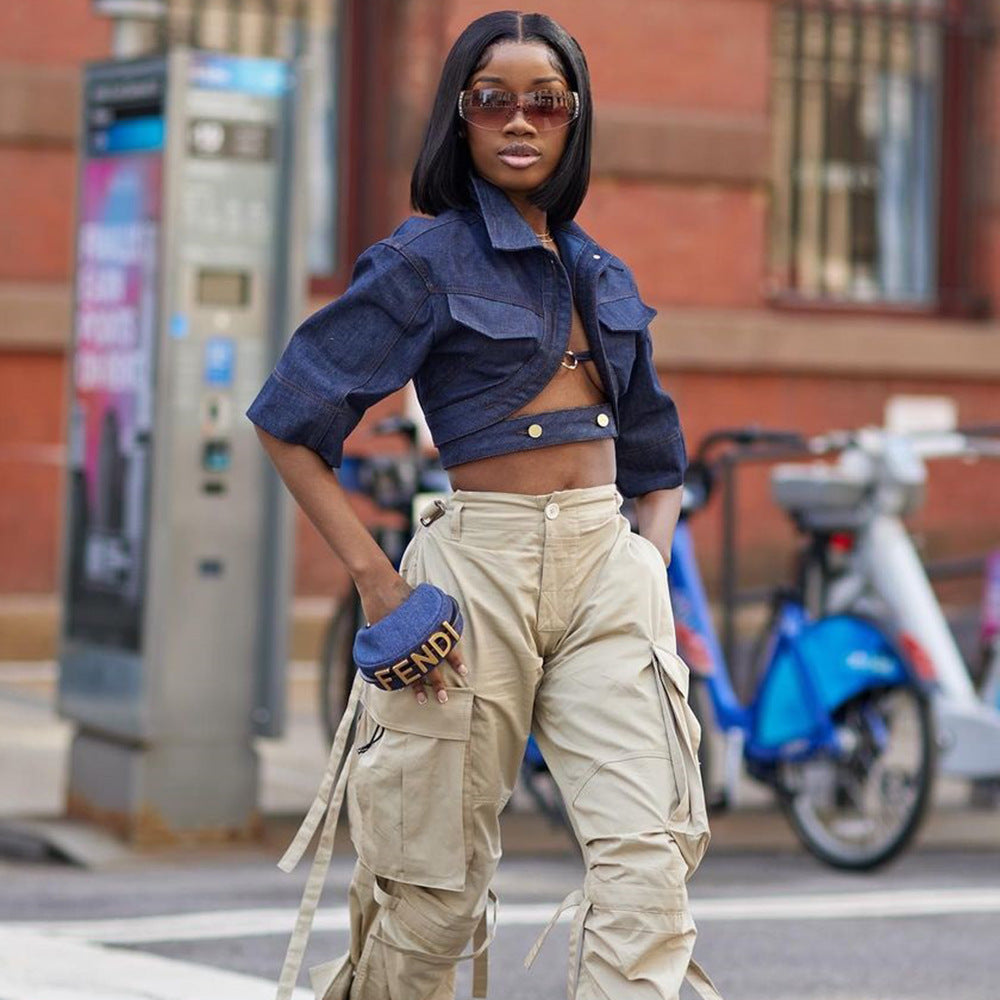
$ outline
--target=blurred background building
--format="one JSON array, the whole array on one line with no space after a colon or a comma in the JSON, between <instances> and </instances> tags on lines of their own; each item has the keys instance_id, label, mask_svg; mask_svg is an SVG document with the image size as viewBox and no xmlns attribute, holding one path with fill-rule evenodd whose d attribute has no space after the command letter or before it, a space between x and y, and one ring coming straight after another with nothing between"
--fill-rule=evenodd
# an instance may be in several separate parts
<instances>
[{"instance_id":1,"label":"blurred background building","mask_svg":"<svg viewBox=\"0 0 1000 1000\"><path fill-rule=\"evenodd\" d=\"M651 327L661 376L679 405L690 449L712 428L749 423L814 432L881 422L887 398L899 394L950 396L964 425L1000 420L1000 55L994 34L1000 2L986 0L549 0L540 6L579 39L592 70L597 123L593 178L579 222L633 266L643 299L660 310ZM173 42L266 56L299 44L313 63L308 166L310 307L314 309L345 288L356 255L408 216L408 180L440 68L451 42L469 20L498 6L495 0L132 0L133 12L150 18L113 23L93 0L10 0L0 5L0 593L0 657L53 655L65 455L66 355L71 323L73 237L81 62ZM998 541L996 474L987 467L932 464L928 502L914 522L930 557L981 553ZM759 584L784 575L792 532L769 499L765 469L740 473L741 579ZM302 623L346 589L347 578L303 517L299 519L295 582ZM696 528L710 581L718 558L718 516L704 518ZM362 426L349 445L356 450L379 448ZM403 405L396 397L378 406L377 417Z\"/></svg>"}]
</instances>

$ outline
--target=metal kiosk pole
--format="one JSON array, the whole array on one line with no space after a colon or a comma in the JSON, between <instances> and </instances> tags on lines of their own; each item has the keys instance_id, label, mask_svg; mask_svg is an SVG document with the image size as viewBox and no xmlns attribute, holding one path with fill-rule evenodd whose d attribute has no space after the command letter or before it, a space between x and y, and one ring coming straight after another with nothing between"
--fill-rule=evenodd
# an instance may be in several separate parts
<instances>
[{"instance_id":1,"label":"metal kiosk pole","mask_svg":"<svg viewBox=\"0 0 1000 1000\"><path fill-rule=\"evenodd\" d=\"M71 752L67 813L107 826L135 842L252 834L257 826L258 765L252 737L282 732L290 539L290 508L243 412L269 372L281 343L299 315L303 280L293 173L300 101L295 63L178 48L163 56L89 66L85 75L70 403L59 711L77 724Z\"/></svg>"}]
</instances>

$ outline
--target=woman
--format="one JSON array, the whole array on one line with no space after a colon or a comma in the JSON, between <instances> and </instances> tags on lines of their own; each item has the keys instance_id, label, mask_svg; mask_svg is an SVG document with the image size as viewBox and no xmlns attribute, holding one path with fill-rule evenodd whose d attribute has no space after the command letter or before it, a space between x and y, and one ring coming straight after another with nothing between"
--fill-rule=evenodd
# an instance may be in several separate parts
<instances>
[{"instance_id":1,"label":"woman","mask_svg":"<svg viewBox=\"0 0 1000 1000\"><path fill-rule=\"evenodd\" d=\"M287 487L352 574L370 623L397 609L418 582L430 581L455 598L466 620L462 640L408 692L356 683L352 699L363 702L355 745L328 805L348 726L343 723L320 794L282 866L294 867L323 814L328 817L278 992L285 999L294 984L345 786L358 862L350 891L351 953L311 971L318 999L441 1000L454 995L454 966L459 957L484 956L489 885L500 855L498 816L512 792L528 733L533 731L566 803L587 864L584 887L563 905L578 904L570 967L570 998L676 998L686 973L706 998L718 995L690 959L695 935L684 884L707 847L708 832L696 759L698 727L686 704L687 669L677 658L664 570L679 509L685 455L676 410L655 376L647 325L654 312L641 302L629 269L572 222L588 187L592 117L588 71L581 49L565 30L544 15L497 12L469 24L448 55L410 190L417 216L360 255L349 289L298 329L248 414ZM428 510L397 574L360 522L329 469L340 465L342 442L369 406L412 379L455 492L448 502ZM635 496L641 537L634 535L619 510L622 495ZM483 961L476 966L474 995L485 996Z\"/></svg>"}]
</instances>

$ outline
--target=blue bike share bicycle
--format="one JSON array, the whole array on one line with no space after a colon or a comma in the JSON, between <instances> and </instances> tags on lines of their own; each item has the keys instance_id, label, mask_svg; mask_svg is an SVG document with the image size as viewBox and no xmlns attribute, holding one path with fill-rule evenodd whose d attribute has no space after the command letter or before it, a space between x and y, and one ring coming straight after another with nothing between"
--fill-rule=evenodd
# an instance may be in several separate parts
<instances>
[{"instance_id":1,"label":"blue bike share bicycle","mask_svg":"<svg viewBox=\"0 0 1000 1000\"><path fill-rule=\"evenodd\" d=\"M729 759L742 763L749 775L772 788L802 844L817 858L840 869L872 869L897 855L913 837L928 807L935 768L935 739L927 687L895 638L882 625L852 613L812 618L803 602L801 573L795 585L774 590L770 620L756 647L754 688L746 702L738 700L713 623L687 522L708 504L715 485L719 448L794 447L807 451L806 441L794 434L749 429L712 433L702 442L686 476L682 516L675 533L668 575L680 653L692 670L691 702L707 727L714 724L724 736ZM739 771L730 767L729 784L735 783Z\"/></svg>"}]
</instances>

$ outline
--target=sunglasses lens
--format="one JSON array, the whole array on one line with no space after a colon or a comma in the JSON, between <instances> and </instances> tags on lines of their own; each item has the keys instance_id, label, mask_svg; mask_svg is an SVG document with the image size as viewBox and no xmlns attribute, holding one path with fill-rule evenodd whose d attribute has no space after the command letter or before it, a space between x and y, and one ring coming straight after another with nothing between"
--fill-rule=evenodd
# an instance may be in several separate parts
<instances>
[{"instance_id":1,"label":"sunglasses lens","mask_svg":"<svg viewBox=\"0 0 1000 1000\"><path fill-rule=\"evenodd\" d=\"M495 130L502 129L515 112L517 100L514 94L498 90L483 89L466 92L463 102L463 117L471 124L478 127Z\"/></svg>"},{"instance_id":2,"label":"sunglasses lens","mask_svg":"<svg viewBox=\"0 0 1000 1000\"><path fill-rule=\"evenodd\" d=\"M524 96L524 115L540 130L547 130L562 127L568 124L574 116L574 103L572 95L566 92L552 91L538 91Z\"/></svg>"},{"instance_id":3,"label":"sunglasses lens","mask_svg":"<svg viewBox=\"0 0 1000 1000\"><path fill-rule=\"evenodd\" d=\"M536 128L542 131L563 127L576 117L576 101L574 93L560 91L537 91L519 96L506 91L486 89L464 92L462 100L462 117L472 125L489 130L502 130L510 119L516 114L519 103L525 117Z\"/></svg>"}]
</instances>

